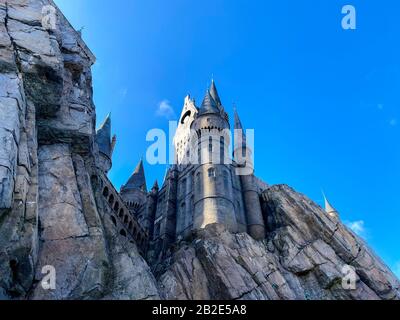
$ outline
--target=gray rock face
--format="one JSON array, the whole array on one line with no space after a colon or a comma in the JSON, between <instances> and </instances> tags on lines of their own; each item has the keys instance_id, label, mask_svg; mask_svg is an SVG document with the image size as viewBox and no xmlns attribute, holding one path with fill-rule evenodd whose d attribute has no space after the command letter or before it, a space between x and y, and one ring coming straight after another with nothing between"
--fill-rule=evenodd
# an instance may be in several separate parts
<instances>
[{"instance_id":1,"label":"gray rock face","mask_svg":"<svg viewBox=\"0 0 400 320\"><path fill-rule=\"evenodd\" d=\"M92 188L91 177L96 175L98 152L94 143L95 131L95 108L92 101L91 68L95 58L61 13L57 12L56 28L50 31L42 26L42 7L55 4L50 0L3 0L0 4L0 275L0 299L120 299L149 299L158 297L156 282L146 263L139 254L134 243L123 245L113 242L109 227L104 221L104 212L97 209L101 202L101 195ZM47 265L56 269L56 290L44 290L41 281L45 276L42 272Z\"/></svg>"},{"instance_id":2,"label":"gray rock face","mask_svg":"<svg viewBox=\"0 0 400 320\"><path fill-rule=\"evenodd\" d=\"M212 225L193 235L193 243L179 244L169 259L164 262L162 272L157 272L157 279L141 255L135 242L119 232L112 220L112 210L95 183L100 169L98 147L95 142L95 107L92 101L91 66L95 59L78 34L59 11L55 30L48 30L41 25L43 5L53 4L52 0L2 0L0 6L0 299L291 299L400 299L399 282L385 265L374 254L366 244L338 221L331 218L317 205L286 186L270 186L264 193L262 202L268 237L262 241L256 241L246 234L230 234L222 225ZM356 290L347 290L341 286L345 264L354 267L357 275ZM41 272L45 266L53 266L56 271L56 287L52 290L44 289L41 282L45 275Z\"/></svg>"},{"instance_id":3,"label":"gray rock face","mask_svg":"<svg viewBox=\"0 0 400 320\"><path fill-rule=\"evenodd\" d=\"M231 235L222 225L212 225L195 236L195 240L190 244L182 245L173 256L164 273L159 278L160 287L164 296L170 299L348 299L400 299L400 283L393 274L367 246L363 241L351 232L339 221L334 221L317 205L305 197L286 186L272 186L263 193L264 214L268 222L268 237L263 241L255 241L246 234ZM342 280L345 276L343 266L353 267L356 273L355 289L350 290L342 286Z\"/></svg>"}]
</instances>

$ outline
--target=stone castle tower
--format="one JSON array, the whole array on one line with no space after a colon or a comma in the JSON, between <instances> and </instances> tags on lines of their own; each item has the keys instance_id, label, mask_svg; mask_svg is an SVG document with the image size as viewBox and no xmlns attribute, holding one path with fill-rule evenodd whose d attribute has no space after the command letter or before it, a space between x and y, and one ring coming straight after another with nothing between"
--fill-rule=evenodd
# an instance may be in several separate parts
<instances>
[{"instance_id":1,"label":"stone castle tower","mask_svg":"<svg viewBox=\"0 0 400 320\"><path fill-rule=\"evenodd\" d=\"M229 153L231 141L231 125L220 98L214 81L213 80L199 108L190 97L186 97L174 140L176 163L168 169L162 188L156 182L151 190L147 190L143 161L141 160L126 184L122 186L118 196L135 219L145 232L147 258L152 261L161 260L174 243L191 238L193 231L202 229L211 224L222 224L233 233L246 232L257 240L265 238L265 225L259 196L269 186L255 177L252 158L252 151L247 145L243 127L236 110L234 117L235 140L240 142L235 144L232 160ZM109 116L97 132L97 140L101 157L100 162L105 175L110 170L113 144L110 127L111 123ZM246 174L238 174L238 170L245 166L247 170Z\"/></svg>"}]
</instances>

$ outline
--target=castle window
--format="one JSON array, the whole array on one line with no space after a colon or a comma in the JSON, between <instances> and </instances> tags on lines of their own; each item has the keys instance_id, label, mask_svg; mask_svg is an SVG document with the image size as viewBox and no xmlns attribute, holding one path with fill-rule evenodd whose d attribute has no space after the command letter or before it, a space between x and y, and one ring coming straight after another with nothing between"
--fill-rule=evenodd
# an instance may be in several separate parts
<instances>
[{"instance_id":1,"label":"castle window","mask_svg":"<svg viewBox=\"0 0 400 320\"><path fill-rule=\"evenodd\" d=\"M201 174L199 171L196 176L196 184L197 192L200 192L201 190Z\"/></svg>"},{"instance_id":2,"label":"castle window","mask_svg":"<svg viewBox=\"0 0 400 320\"><path fill-rule=\"evenodd\" d=\"M114 216L111 216L111 220L114 225L116 226L117 224L116 220Z\"/></svg>"},{"instance_id":3,"label":"castle window","mask_svg":"<svg viewBox=\"0 0 400 320\"><path fill-rule=\"evenodd\" d=\"M199 144L197 152L198 154L197 164L201 164L202 160L201 159L201 147Z\"/></svg>"},{"instance_id":4,"label":"castle window","mask_svg":"<svg viewBox=\"0 0 400 320\"><path fill-rule=\"evenodd\" d=\"M124 211L122 208L119 213L119 216L121 219L124 215Z\"/></svg>"},{"instance_id":5,"label":"castle window","mask_svg":"<svg viewBox=\"0 0 400 320\"><path fill-rule=\"evenodd\" d=\"M128 219L129 219L127 214L124 218L124 224L127 224L128 223Z\"/></svg>"},{"instance_id":6,"label":"castle window","mask_svg":"<svg viewBox=\"0 0 400 320\"><path fill-rule=\"evenodd\" d=\"M133 225L132 220L129 224L128 228L130 228L128 229L132 231Z\"/></svg>"},{"instance_id":7,"label":"castle window","mask_svg":"<svg viewBox=\"0 0 400 320\"><path fill-rule=\"evenodd\" d=\"M108 197L109 193L109 191L108 187L105 187L103 191L103 195L104 197Z\"/></svg>"},{"instance_id":8,"label":"castle window","mask_svg":"<svg viewBox=\"0 0 400 320\"><path fill-rule=\"evenodd\" d=\"M215 168L212 168L208 169L208 177L213 178L217 177L216 176L216 173Z\"/></svg>"},{"instance_id":9,"label":"castle window","mask_svg":"<svg viewBox=\"0 0 400 320\"><path fill-rule=\"evenodd\" d=\"M209 139L209 147L208 148L210 153L214 152L213 151L213 141L211 136Z\"/></svg>"},{"instance_id":10,"label":"castle window","mask_svg":"<svg viewBox=\"0 0 400 320\"><path fill-rule=\"evenodd\" d=\"M114 206L114 210L117 211L118 211L119 207L119 203L117 201Z\"/></svg>"},{"instance_id":11,"label":"castle window","mask_svg":"<svg viewBox=\"0 0 400 320\"><path fill-rule=\"evenodd\" d=\"M186 178L184 178L181 183L181 195L185 195L186 193L186 186L187 182Z\"/></svg>"},{"instance_id":12,"label":"castle window","mask_svg":"<svg viewBox=\"0 0 400 320\"><path fill-rule=\"evenodd\" d=\"M126 231L122 229L120 231L120 235L126 237L127 235Z\"/></svg>"},{"instance_id":13,"label":"castle window","mask_svg":"<svg viewBox=\"0 0 400 320\"><path fill-rule=\"evenodd\" d=\"M109 198L109 201L108 201L111 206L114 204L114 196L111 194Z\"/></svg>"},{"instance_id":14,"label":"castle window","mask_svg":"<svg viewBox=\"0 0 400 320\"><path fill-rule=\"evenodd\" d=\"M225 160L225 138L223 137L221 137L220 142L220 164L224 164Z\"/></svg>"}]
</instances>

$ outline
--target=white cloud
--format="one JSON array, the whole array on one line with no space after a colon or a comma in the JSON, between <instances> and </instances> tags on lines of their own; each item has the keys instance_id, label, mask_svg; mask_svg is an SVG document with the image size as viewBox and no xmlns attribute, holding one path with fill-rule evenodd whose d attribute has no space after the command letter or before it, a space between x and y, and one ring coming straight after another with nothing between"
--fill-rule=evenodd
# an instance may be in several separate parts
<instances>
[{"instance_id":1,"label":"white cloud","mask_svg":"<svg viewBox=\"0 0 400 320\"><path fill-rule=\"evenodd\" d=\"M394 118L389 121L390 126L396 126L398 122L396 118Z\"/></svg>"},{"instance_id":2,"label":"white cloud","mask_svg":"<svg viewBox=\"0 0 400 320\"><path fill-rule=\"evenodd\" d=\"M159 103L157 111L156 110L156 115L160 117L164 117L167 119L171 119L175 117L175 113L173 109L168 100L164 100Z\"/></svg>"},{"instance_id":3,"label":"white cloud","mask_svg":"<svg viewBox=\"0 0 400 320\"><path fill-rule=\"evenodd\" d=\"M353 232L362 237L365 237L366 235L365 222L362 220L358 220L360 221L354 221L352 222L348 221L344 223L353 231Z\"/></svg>"}]
</instances>

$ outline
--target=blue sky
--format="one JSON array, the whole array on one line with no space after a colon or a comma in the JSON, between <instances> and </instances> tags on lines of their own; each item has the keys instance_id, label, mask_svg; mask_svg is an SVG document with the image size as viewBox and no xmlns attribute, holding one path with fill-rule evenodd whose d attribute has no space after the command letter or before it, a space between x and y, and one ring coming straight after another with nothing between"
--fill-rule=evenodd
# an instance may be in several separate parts
<instances>
[{"instance_id":1,"label":"blue sky","mask_svg":"<svg viewBox=\"0 0 400 320\"><path fill-rule=\"evenodd\" d=\"M116 0L109 2L94 0L55 0L77 30L84 26L83 37L99 60L93 68L95 100L99 124L111 110L114 132L119 136L110 177L117 187L124 183L149 145L145 138L150 128L168 129L168 120L157 112L161 103L172 107L179 116L185 95L189 93L200 103L213 74L224 105L232 118L232 102L236 103L244 126L255 130L255 162L257 175L270 184L286 183L322 205L321 188L345 220L357 230L400 277L400 242L398 234L400 227L400 146L400 44L398 40L400 29L398 1L324 1L316 0L290 1L168 0ZM350 3L357 9L357 30L341 29L341 7ZM165 166L146 166L148 185L163 178Z\"/></svg>"}]
</instances>

